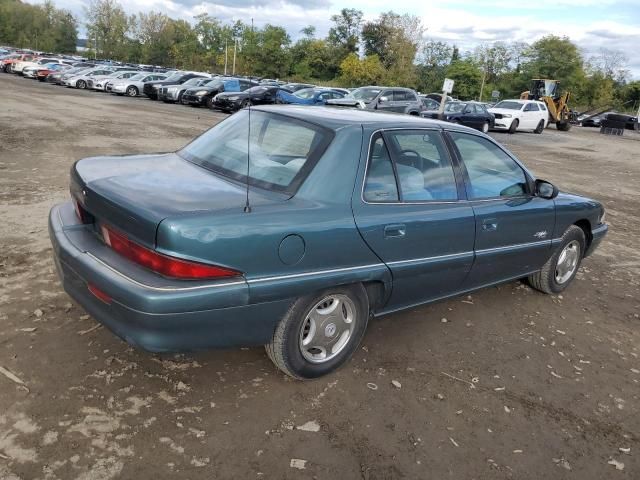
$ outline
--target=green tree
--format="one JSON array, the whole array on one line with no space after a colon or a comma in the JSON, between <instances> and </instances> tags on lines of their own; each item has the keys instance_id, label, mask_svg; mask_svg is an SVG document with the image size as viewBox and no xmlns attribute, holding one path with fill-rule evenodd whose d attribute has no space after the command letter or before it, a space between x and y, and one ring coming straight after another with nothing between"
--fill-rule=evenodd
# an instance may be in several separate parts
<instances>
[{"instance_id":1,"label":"green tree","mask_svg":"<svg viewBox=\"0 0 640 480\"><path fill-rule=\"evenodd\" d=\"M128 47L130 40L129 35L135 23L135 17L131 17L126 14L120 4L115 0L91 0L89 4L85 9L86 23L87 32L88 36L96 47L97 56L117 60L126 59Z\"/></svg>"},{"instance_id":2,"label":"green tree","mask_svg":"<svg viewBox=\"0 0 640 480\"><path fill-rule=\"evenodd\" d=\"M451 63L446 70L446 77L454 80L454 85L453 94L462 99L469 100L478 97L482 79L482 71L472 59L468 58L466 59L458 60Z\"/></svg>"},{"instance_id":3,"label":"green tree","mask_svg":"<svg viewBox=\"0 0 640 480\"><path fill-rule=\"evenodd\" d=\"M366 85L371 85L382 84L386 82L386 73L385 69L377 55L366 56L361 60L355 53L351 53L341 62L340 69L341 75L340 80L343 85L350 87L356 87Z\"/></svg>"}]
</instances>

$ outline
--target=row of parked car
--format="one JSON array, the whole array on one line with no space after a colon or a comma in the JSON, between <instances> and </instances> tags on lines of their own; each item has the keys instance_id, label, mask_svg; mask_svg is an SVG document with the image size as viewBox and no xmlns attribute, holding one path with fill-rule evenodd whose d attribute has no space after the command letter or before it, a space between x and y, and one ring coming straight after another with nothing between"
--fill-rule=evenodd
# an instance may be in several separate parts
<instances>
[{"instance_id":1,"label":"row of parked car","mask_svg":"<svg viewBox=\"0 0 640 480\"><path fill-rule=\"evenodd\" d=\"M132 97L145 96L153 100L209 108L231 113L251 105L268 104L331 105L336 107L357 108L400 113L428 118L442 118L447 121L464 125L486 132L490 130L503 130L513 133L519 130L527 130L542 133L548 122L548 112L544 102L525 100L504 100L495 105L478 102L461 102L446 96L444 114L439 113L441 94L420 95L412 89L399 87L368 86L352 89L319 86L303 83L287 83L276 80L214 75L208 73L167 70L146 66L106 64L52 56L39 56L29 53L15 53L0 56L0 68L8 73L20 74L25 77L77 89L86 89Z\"/></svg>"}]
</instances>

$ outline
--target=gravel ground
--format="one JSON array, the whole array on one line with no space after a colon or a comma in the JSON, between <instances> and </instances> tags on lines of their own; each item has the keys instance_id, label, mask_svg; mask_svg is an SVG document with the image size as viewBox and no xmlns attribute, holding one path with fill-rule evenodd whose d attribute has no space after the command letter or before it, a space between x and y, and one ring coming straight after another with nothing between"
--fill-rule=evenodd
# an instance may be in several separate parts
<instances>
[{"instance_id":1,"label":"gravel ground","mask_svg":"<svg viewBox=\"0 0 640 480\"><path fill-rule=\"evenodd\" d=\"M237 479L241 478L394 479L564 479L640 479L640 333L640 223L640 135L630 132L624 137L605 137L592 130L576 128L565 134L548 128L542 136L523 133L495 135L540 175L566 189L604 201L612 231L599 250L584 263L574 284L560 296L543 296L518 281L371 322L360 351L338 373L305 384L286 378L274 368L261 348L214 351L195 355L159 356L135 350L96 323L62 291L54 271L46 224L49 207L67 197L68 172L72 162L85 156L174 150L225 116L210 111L56 87L0 73L0 479Z\"/></svg>"}]
</instances>

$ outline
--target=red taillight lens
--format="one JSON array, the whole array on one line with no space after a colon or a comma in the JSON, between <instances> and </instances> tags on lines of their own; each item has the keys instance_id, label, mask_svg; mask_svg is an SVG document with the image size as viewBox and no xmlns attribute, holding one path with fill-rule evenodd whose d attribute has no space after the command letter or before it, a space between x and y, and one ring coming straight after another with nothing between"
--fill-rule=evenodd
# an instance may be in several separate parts
<instances>
[{"instance_id":1,"label":"red taillight lens","mask_svg":"<svg viewBox=\"0 0 640 480\"><path fill-rule=\"evenodd\" d=\"M121 233L116 232L111 228L103 225L101 229L105 243L117 252L135 263L168 277L184 279L216 279L234 277L242 275L238 271L218 266L189 261L161 254L133 242Z\"/></svg>"},{"instance_id":2,"label":"red taillight lens","mask_svg":"<svg viewBox=\"0 0 640 480\"><path fill-rule=\"evenodd\" d=\"M91 222L89 214L84 209L80 203L74 198L73 197L73 202L76 214L81 223L86 224Z\"/></svg>"}]
</instances>

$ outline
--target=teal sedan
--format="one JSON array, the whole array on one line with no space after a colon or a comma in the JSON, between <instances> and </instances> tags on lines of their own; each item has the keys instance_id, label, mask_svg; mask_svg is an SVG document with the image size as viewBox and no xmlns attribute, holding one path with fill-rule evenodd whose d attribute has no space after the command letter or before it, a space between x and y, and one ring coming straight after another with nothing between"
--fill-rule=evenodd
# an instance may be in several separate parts
<instances>
[{"instance_id":1,"label":"teal sedan","mask_svg":"<svg viewBox=\"0 0 640 480\"><path fill-rule=\"evenodd\" d=\"M364 335L369 319L523 277L539 291L555 295L569 286L582 262L597 246L608 231L603 206L595 200L560 192L551 182L536 178L508 151L486 134L462 126L410 116L326 107L262 106L243 110L221 122L175 153L94 157L77 161L71 169L70 200L51 209L49 227L57 269L65 290L96 319L131 344L156 352L197 350L219 347L265 345L267 354L283 372L300 379L319 377L339 367L353 354Z\"/></svg>"}]
</instances>

